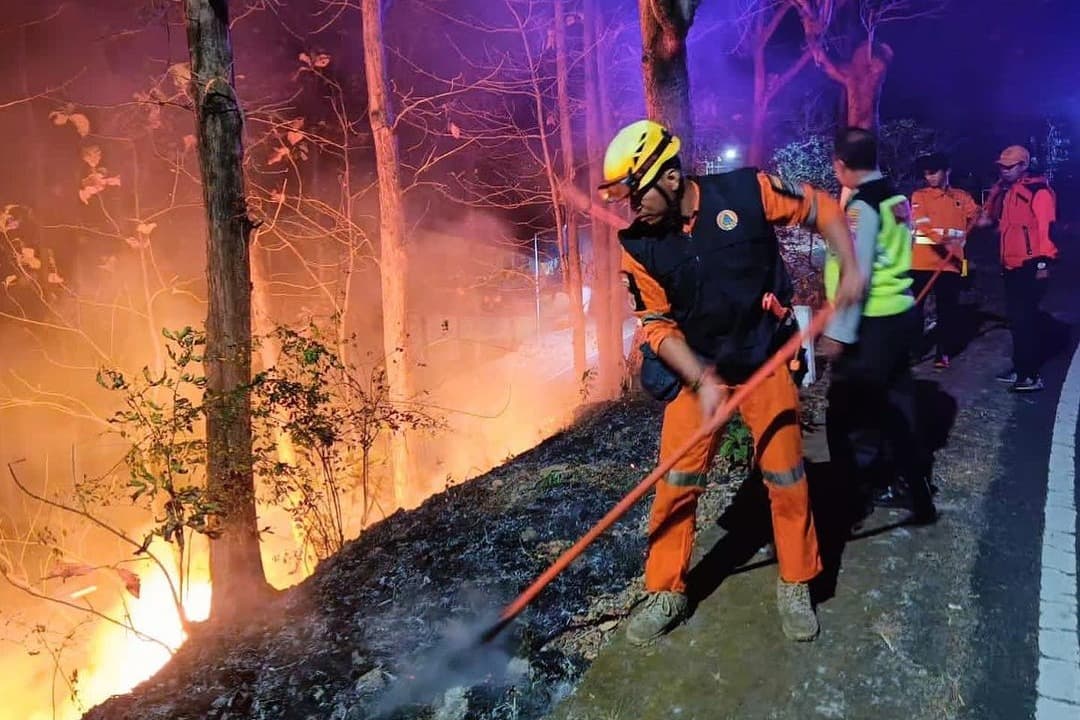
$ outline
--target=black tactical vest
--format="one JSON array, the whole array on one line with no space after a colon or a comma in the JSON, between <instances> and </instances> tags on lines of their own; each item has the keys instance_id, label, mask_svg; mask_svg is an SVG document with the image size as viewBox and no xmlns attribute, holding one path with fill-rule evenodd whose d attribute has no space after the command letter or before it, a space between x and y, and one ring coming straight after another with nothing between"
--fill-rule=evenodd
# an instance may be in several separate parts
<instances>
[{"instance_id":1,"label":"black tactical vest","mask_svg":"<svg viewBox=\"0 0 1080 720\"><path fill-rule=\"evenodd\" d=\"M716 364L717 372L728 382L741 382L766 360L783 339L777 337L778 320L762 308L763 295L772 292L785 306L791 302L792 285L780 256L775 232L766 219L756 168L747 168L721 174L694 178L701 190L699 211L692 235L673 229L665 233L657 227L637 222L620 233L621 244L663 288L671 305L671 316L685 335L689 346L701 357Z\"/></svg>"}]
</instances>

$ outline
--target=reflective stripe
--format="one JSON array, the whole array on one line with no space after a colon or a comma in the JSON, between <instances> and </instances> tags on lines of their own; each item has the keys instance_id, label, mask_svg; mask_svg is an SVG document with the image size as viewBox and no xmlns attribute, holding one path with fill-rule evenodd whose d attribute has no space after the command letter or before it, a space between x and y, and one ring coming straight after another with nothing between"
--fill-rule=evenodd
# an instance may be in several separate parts
<instances>
[{"instance_id":1,"label":"reflective stripe","mask_svg":"<svg viewBox=\"0 0 1080 720\"><path fill-rule=\"evenodd\" d=\"M914 235L914 244L919 245L936 245L940 243L927 236L923 235Z\"/></svg>"},{"instance_id":2,"label":"reflective stripe","mask_svg":"<svg viewBox=\"0 0 1080 720\"><path fill-rule=\"evenodd\" d=\"M915 224L929 224L932 220L928 217L920 217L915 219Z\"/></svg>"},{"instance_id":3,"label":"reflective stripe","mask_svg":"<svg viewBox=\"0 0 1080 720\"><path fill-rule=\"evenodd\" d=\"M667 475L666 481L671 485L681 487L690 487L694 486L704 488L706 487L707 477L707 473L674 470L670 470Z\"/></svg>"},{"instance_id":4,"label":"reflective stripe","mask_svg":"<svg viewBox=\"0 0 1080 720\"><path fill-rule=\"evenodd\" d=\"M778 472L773 472L762 470L762 474L765 481L771 484L779 486L787 486L794 485L805 477L805 473L803 464L801 460L797 466L789 470Z\"/></svg>"},{"instance_id":5,"label":"reflective stripe","mask_svg":"<svg viewBox=\"0 0 1080 720\"><path fill-rule=\"evenodd\" d=\"M652 322L674 322L669 316L659 313L645 313L642 317L642 323L645 324Z\"/></svg>"}]
</instances>

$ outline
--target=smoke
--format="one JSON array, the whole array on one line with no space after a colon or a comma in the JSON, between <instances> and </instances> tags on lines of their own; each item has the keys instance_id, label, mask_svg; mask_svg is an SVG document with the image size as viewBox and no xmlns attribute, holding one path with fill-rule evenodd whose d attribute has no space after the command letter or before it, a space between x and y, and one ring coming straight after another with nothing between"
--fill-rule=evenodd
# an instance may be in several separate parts
<instances>
[{"instance_id":1,"label":"smoke","mask_svg":"<svg viewBox=\"0 0 1080 720\"><path fill-rule=\"evenodd\" d=\"M397 670L396 679L371 709L377 718L387 718L408 706L431 705L447 691L457 688L467 688L481 684L497 685L516 681L517 675L511 660L511 641L505 633L485 643L481 641L483 634L497 621L499 613L486 601L487 608L469 619L455 618L446 622L435 645L420 654L404 660ZM480 597L474 592L469 592L476 597Z\"/></svg>"}]
</instances>

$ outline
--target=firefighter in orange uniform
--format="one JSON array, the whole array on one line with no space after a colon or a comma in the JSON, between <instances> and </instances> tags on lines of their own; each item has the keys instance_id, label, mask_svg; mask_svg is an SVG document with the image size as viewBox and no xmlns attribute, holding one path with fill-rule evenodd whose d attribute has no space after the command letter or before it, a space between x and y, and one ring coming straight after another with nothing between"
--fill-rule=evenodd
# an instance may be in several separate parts
<instances>
[{"instance_id":1,"label":"firefighter in orange uniform","mask_svg":"<svg viewBox=\"0 0 1080 720\"><path fill-rule=\"evenodd\" d=\"M941 369L948 368L957 349L959 297L962 279L966 275L967 267L964 251L967 235L979 214L979 207L968 192L951 186L949 161L944 153L936 152L917 158L917 165L928 185L912 194L914 230L911 269L914 296L918 297L938 269L942 269L930 291L934 298L937 311L937 322L932 335L936 345L934 367Z\"/></svg>"},{"instance_id":2,"label":"firefighter in orange uniform","mask_svg":"<svg viewBox=\"0 0 1080 720\"><path fill-rule=\"evenodd\" d=\"M986 202L987 220L997 223L1000 234L1000 253L1004 274L1007 313L1013 341L1013 367L997 376L998 381L1010 384L1013 392L1034 392L1044 389L1038 366L1044 360L1046 339L1040 331L1041 314L1039 306L1046 292L1053 262L1057 257L1057 248L1053 238L1056 218L1056 197L1045 177L1030 173L1030 153L1025 147L1011 145L1002 152L997 162L1000 178Z\"/></svg>"},{"instance_id":3,"label":"firefighter in orange uniform","mask_svg":"<svg viewBox=\"0 0 1080 720\"><path fill-rule=\"evenodd\" d=\"M679 139L655 122L644 120L623 128L611 142L605 154L602 193L607 201L629 199L637 217L621 234L623 276L644 335L642 380L648 389L649 367L670 378L669 390L654 388L653 394L669 401L664 414L660 446L661 459L669 457L718 409L730 388L746 380L783 341L782 323L763 302L770 294L787 306L792 288L778 250L773 225L802 224L816 228L842 260L842 278L836 304L847 306L862 299L863 282L856 269L851 239L836 201L809 185L793 185L749 168L698 177L682 176L679 160ZM798 392L787 368L773 373L739 408L755 440L756 460L768 489L779 568L777 604L784 633L793 640L814 639L819 629L807 583L822 570L809 500L798 419ZM671 630L687 615L686 577L694 540L696 508L716 446L716 435L697 444L657 485L650 518L645 584L650 596L628 624L627 635L636 644L645 644Z\"/></svg>"}]
</instances>

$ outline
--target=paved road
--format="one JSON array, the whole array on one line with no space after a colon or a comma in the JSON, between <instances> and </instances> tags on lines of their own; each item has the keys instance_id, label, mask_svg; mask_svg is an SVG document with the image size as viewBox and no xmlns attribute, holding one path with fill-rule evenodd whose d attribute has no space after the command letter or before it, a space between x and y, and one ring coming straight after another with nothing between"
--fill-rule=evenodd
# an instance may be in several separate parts
<instances>
[{"instance_id":1,"label":"paved road","mask_svg":"<svg viewBox=\"0 0 1080 720\"><path fill-rule=\"evenodd\" d=\"M820 435L807 437L808 460L816 474L815 507L832 571L816 588L823 634L815 643L800 645L782 639L773 601L775 565L753 548L761 536L711 528L699 537L698 550L714 568L743 562L702 586L696 612L686 624L649 649L632 648L620 636L596 659L577 691L552 716L564 720L736 719L804 720L811 718L903 718L995 720L1080 720L1080 658L1077 616L1077 412L1080 407L1080 368L1075 337L1045 368L1046 392L1014 397L992 379L1005 362L1008 336L1000 321L1000 302L991 297L984 302L979 334L946 374L918 367L921 405L929 434L936 440L940 522L928 528L904 527L902 515L878 510L854 539L829 522L830 485ZM1080 327L1080 288L1064 278L1080 276L1080 268L1063 267L1047 304L1058 317ZM992 296L996 277L981 278Z\"/></svg>"}]
</instances>

